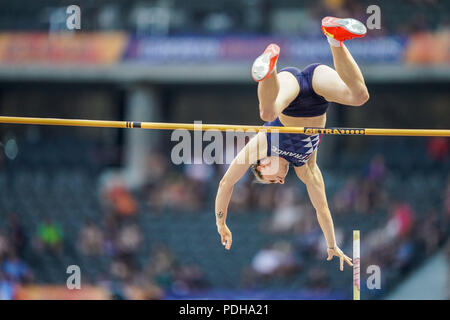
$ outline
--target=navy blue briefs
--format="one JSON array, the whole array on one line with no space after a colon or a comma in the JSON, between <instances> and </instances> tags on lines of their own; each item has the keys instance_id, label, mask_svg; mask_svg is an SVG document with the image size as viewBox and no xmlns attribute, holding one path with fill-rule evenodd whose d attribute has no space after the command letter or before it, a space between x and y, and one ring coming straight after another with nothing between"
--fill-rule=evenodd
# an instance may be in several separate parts
<instances>
[{"instance_id":1,"label":"navy blue briefs","mask_svg":"<svg viewBox=\"0 0 450 320\"><path fill-rule=\"evenodd\" d=\"M312 78L316 67L320 65L319 62L308 66L302 70L294 67L288 67L281 70L280 72L286 71L289 72L295 76L300 86L300 93L289 105L282 113L285 115L295 117L312 117L321 115L327 112L329 102L314 92L312 84Z\"/></svg>"}]
</instances>

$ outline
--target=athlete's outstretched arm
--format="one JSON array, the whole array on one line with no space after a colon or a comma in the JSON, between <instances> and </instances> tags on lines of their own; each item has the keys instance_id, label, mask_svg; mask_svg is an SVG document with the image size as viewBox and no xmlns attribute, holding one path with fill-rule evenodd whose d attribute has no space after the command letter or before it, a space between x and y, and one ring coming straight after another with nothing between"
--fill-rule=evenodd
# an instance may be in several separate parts
<instances>
[{"instance_id":1,"label":"athlete's outstretched arm","mask_svg":"<svg viewBox=\"0 0 450 320\"><path fill-rule=\"evenodd\" d=\"M241 150L232 162L224 176L220 181L215 204L216 224L221 237L221 241L227 250L230 249L232 242L232 235L226 224L227 212L234 186L238 182L248 169L250 165L263 157L267 152L267 141L264 133L259 133L251 139L247 145Z\"/></svg>"},{"instance_id":2,"label":"athlete's outstretched arm","mask_svg":"<svg viewBox=\"0 0 450 320\"><path fill-rule=\"evenodd\" d=\"M316 211L318 221L327 243L327 248L328 256L327 260L331 260L336 255L340 260L340 270L343 271L344 265L344 261L352 266L351 259L342 252L338 247L336 243L333 221L331 216L326 197L324 181L320 170L316 162L317 150L306 164L300 167L296 168L296 174L305 184L311 201Z\"/></svg>"},{"instance_id":3,"label":"athlete's outstretched arm","mask_svg":"<svg viewBox=\"0 0 450 320\"><path fill-rule=\"evenodd\" d=\"M335 70L325 65L321 65L316 68L313 77L313 88L316 93L324 97L327 101L354 106L360 106L369 100L369 94L363 76L357 64L348 50L342 42L341 47L330 46L332 51Z\"/></svg>"}]
</instances>

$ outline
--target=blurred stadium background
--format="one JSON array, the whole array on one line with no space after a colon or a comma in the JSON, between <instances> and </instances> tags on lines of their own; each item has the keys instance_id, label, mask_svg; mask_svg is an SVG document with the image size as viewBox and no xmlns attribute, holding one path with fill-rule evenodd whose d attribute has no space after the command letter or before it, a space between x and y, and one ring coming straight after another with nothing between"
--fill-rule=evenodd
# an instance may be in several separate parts
<instances>
[{"instance_id":1,"label":"blurred stadium background","mask_svg":"<svg viewBox=\"0 0 450 320\"><path fill-rule=\"evenodd\" d=\"M227 165L174 165L170 160L171 147L170 132L149 132L118 129L74 128L0 125L0 299L168 299L193 298L242 299L350 299L352 295L352 268L339 272L337 260L327 263L323 237L303 185L291 175L285 186L253 186L250 174L234 190L228 221L234 239L232 251L225 252L219 241L214 219L214 201L218 183ZM301 68L312 62L332 63L329 47L319 28L322 16L330 15L368 20L367 7L374 4L381 8L381 30L370 30L365 38L347 43L365 76L372 99L362 108L332 106L328 114L328 127L450 128L450 70L449 23L450 1L424 0L374 1L332 0L224 0L112 1L21 0L0 2L0 115L123 120L241 124L260 124L255 86L249 72L253 59L272 41L282 48L279 66L295 65ZM361 229L362 299L449 298L450 140L445 138L355 137L325 136L318 157L324 176L338 241L342 249L351 255L352 230ZM66 290L67 266L79 265L82 273L82 291ZM365 284L368 265L379 265L383 276L381 290L368 290ZM81 30L68 31L66 7L74 3L81 8Z\"/></svg>"}]
</instances>

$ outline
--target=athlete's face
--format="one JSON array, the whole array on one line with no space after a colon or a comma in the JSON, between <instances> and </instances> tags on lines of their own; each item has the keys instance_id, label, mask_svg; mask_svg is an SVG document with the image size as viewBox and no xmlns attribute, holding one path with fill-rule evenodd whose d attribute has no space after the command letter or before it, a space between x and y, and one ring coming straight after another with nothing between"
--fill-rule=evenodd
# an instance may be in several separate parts
<instances>
[{"instance_id":1,"label":"athlete's face","mask_svg":"<svg viewBox=\"0 0 450 320\"><path fill-rule=\"evenodd\" d=\"M274 156L270 156L260 160L260 162L257 169L261 174L264 180L269 183L277 183L284 184L285 178L287 174L289 167L289 163L285 159L278 157Z\"/></svg>"}]
</instances>

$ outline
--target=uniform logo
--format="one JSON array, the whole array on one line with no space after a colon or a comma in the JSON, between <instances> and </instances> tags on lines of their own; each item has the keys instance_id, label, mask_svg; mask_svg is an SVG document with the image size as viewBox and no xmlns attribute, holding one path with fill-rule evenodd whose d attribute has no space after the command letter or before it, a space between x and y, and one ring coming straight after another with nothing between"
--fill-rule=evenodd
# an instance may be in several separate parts
<instances>
[{"instance_id":1,"label":"uniform logo","mask_svg":"<svg viewBox=\"0 0 450 320\"><path fill-rule=\"evenodd\" d=\"M282 157L288 157L292 159L286 159L290 162L295 163L299 162L304 163L309 159L320 143L320 139L319 135L309 136L303 139L296 139L296 135L283 135L283 139L280 139L281 149L277 146L272 144L271 149L272 154L275 154Z\"/></svg>"}]
</instances>

